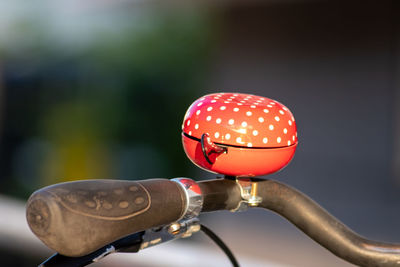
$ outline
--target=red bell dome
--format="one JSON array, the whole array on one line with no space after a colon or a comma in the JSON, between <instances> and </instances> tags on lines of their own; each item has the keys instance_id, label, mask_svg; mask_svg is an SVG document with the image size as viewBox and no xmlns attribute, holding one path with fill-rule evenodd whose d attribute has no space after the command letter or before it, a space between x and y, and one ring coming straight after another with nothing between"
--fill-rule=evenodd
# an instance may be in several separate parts
<instances>
[{"instance_id":1,"label":"red bell dome","mask_svg":"<svg viewBox=\"0 0 400 267\"><path fill-rule=\"evenodd\" d=\"M289 109L277 101L267 98L253 95L236 93L217 93L204 96L195 101L189 108L185 116L182 127L182 135L184 148L187 155L196 165L209 171L232 176L248 176L265 175L277 171L285 166L293 157L297 144L297 133L295 120Z\"/></svg>"}]
</instances>

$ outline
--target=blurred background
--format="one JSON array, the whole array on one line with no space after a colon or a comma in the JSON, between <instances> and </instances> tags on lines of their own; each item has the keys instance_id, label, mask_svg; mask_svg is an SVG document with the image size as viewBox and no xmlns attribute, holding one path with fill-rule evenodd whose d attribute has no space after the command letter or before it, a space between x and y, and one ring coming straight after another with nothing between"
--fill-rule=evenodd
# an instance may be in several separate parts
<instances>
[{"instance_id":1,"label":"blurred background","mask_svg":"<svg viewBox=\"0 0 400 267\"><path fill-rule=\"evenodd\" d=\"M52 254L30 232L24 219L24 202L35 189L58 182L95 178L138 179L185 176L200 180L216 177L195 167L186 157L182 148L180 135L182 119L189 105L200 96L218 91L251 93L275 99L289 107L296 117L300 142L294 159L284 170L269 177L287 183L306 193L355 231L372 239L400 242L400 101L400 5L395 1L309 1L305 0L265 1L165 1L90 0L86 1L68 0L30 2L17 0L0 2L0 213L0 256L3 266L33 266ZM319 246L277 215L259 210L235 214L225 212L202 215L203 222L221 236L245 266L351 266ZM223 254L200 233L192 238L152 248L135 255L112 255L96 266L205 266L205 259L210 259L208 266L230 266Z\"/></svg>"}]
</instances>

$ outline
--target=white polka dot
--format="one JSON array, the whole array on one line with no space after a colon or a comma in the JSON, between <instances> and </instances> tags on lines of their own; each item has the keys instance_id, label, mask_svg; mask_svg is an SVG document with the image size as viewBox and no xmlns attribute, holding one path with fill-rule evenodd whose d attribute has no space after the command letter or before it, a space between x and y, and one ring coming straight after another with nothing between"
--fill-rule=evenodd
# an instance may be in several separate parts
<instances>
[{"instance_id":1,"label":"white polka dot","mask_svg":"<svg viewBox=\"0 0 400 267\"><path fill-rule=\"evenodd\" d=\"M199 125L197 124L195 124L195 129L198 129L199 127Z\"/></svg>"},{"instance_id":2,"label":"white polka dot","mask_svg":"<svg viewBox=\"0 0 400 267\"><path fill-rule=\"evenodd\" d=\"M287 128L284 128L283 132L285 133L283 134L287 134L288 130L287 132Z\"/></svg>"},{"instance_id":3,"label":"white polka dot","mask_svg":"<svg viewBox=\"0 0 400 267\"><path fill-rule=\"evenodd\" d=\"M228 132L225 136L225 139L228 140L229 140L231 136L230 135Z\"/></svg>"},{"instance_id":4,"label":"white polka dot","mask_svg":"<svg viewBox=\"0 0 400 267\"><path fill-rule=\"evenodd\" d=\"M221 105L220 110L225 110L226 108L226 106L222 106Z\"/></svg>"},{"instance_id":5,"label":"white polka dot","mask_svg":"<svg viewBox=\"0 0 400 267\"><path fill-rule=\"evenodd\" d=\"M259 117L258 120L260 123L264 122L264 118L263 117Z\"/></svg>"},{"instance_id":6,"label":"white polka dot","mask_svg":"<svg viewBox=\"0 0 400 267\"><path fill-rule=\"evenodd\" d=\"M238 137L236 140L237 143L242 143L242 141L241 137Z\"/></svg>"},{"instance_id":7,"label":"white polka dot","mask_svg":"<svg viewBox=\"0 0 400 267\"><path fill-rule=\"evenodd\" d=\"M227 101L232 101L232 99L227 99Z\"/></svg>"},{"instance_id":8,"label":"white polka dot","mask_svg":"<svg viewBox=\"0 0 400 267\"><path fill-rule=\"evenodd\" d=\"M287 107L281 107L286 111L288 111Z\"/></svg>"},{"instance_id":9,"label":"white polka dot","mask_svg":"<svg viewBox=\"0 0 400 267\"><path fill-rule=\"evenodd\" d=\"M258 135L258 131L257 130L253 130L253 135L256 136Z\"/></svg>"},{"instance_id":10,"label":"white polka dot","mask_svg":"<svg viewBox=\"0 0 400 267\"><path fill-rule=\"evenodd\" d=\"M206 99L205 98L203 97L198 100L202 101Z\"/></svg>"},{"instance_id":11,"label":"white polka dot","mask_svg":"<svg viewBox=\"0 0 400 267\"><path fill-rule=\"evenodd\" d=\"M217 124L220 124L221 123L221 119L219 118L217 118L216 121Z\"/></svg>"},{"instance_id":12,"label":"white polka dot","mask_svg":"<svg viewBox=\"0 0 400 267\"><path fill-rule=\"evenodd\" d=\"M237 103L237 105L242 106L244 104L240 103Z\"/></svg>"},{"instance_id":13,"label":"white polka dot","mask_svg":"<svg viewBox=\"0 0 400 267\"><path fill-rule=\"evenodd\" d=\"M224 101L224 103L229 104L227 103L231 103L228 101Z\"/></svg>"},{"instance_id":14,"label":"white polka dot","mask_svg":"<svg viewBox=\"0 0 400 267\"><path fill-rule=\"evenodd\" d=\"M251 111L247 111L246 114L247 116L251 116L252 114L252 112Z\"/></svg>"},{"instance_id":15,"label":"white polka dot","mask_svg":"<svg viewBox=\"0 0 400 267\"><path fill-rule=\"evenodd\" d=\"M277 116L275 116L275 120L278 121L281 119Z\"/></svg>"},{"instance_id":16,"label":"white polka dot","mask_svg":"<svg viewBox=\"0 0 400 267\"><path fill-rule=\"evenodd\" d=\"M284 115L284 111L283 110L279 110L279 113L283 115Z\"/></svg>"},{"instance_id":17,"label":"white polka dot","mask_svg":"<svg viewBox=\"0 0 400 267\"><path fill-rule=\"evenodd\" d=\"M190 130L188 134L191 136L192 134L192 132Z\"/></svg>"},{"instance_id":18,"label":"white polka dot","mask_svg":"<svg viewBox=\"0 0 400 267\"><path fill-rule=\"evenodd\" d=\"M256 106L254 105L249 106L252 108L256 108Z\"/></svg>"},{"instance_id":19,"label":"white polka dot","mask_svg":"<svg viewBox=\"0 0 400 267\"><path fill-rule=\"evenodd\" d=\"M191 125L190 124L190 120L187 121L187 126Z\"/></svg>"},{"instance_id":20,"label":"white polka dot","mask_svg":"<svg viewBox=\"0 0 400 267\"><path fill-rule=\"evenodd\" d=\"M182 123L181 129L183 130L184 126Z\"/></svg>"},{"instance_id":21,"label":"white polka dot","mask_svg":"<svg viewBox=\"0 0 400 267\"><path fill-rule=\"evenodd\" d=\"M280 143L281 141L281 137L277 137L277 143Z\"/></svg>"},{"instance_id":22,"label":"white polka dot","mask_svg":"<svg viewBox=\"0 0 400 267\"><path fill-rule=\"evenodd\" d=\"M292 145L291 144L291 141L290 140L287 142L288 146Z\"/></svg>"},{"instance_id":23,"label":"white polka dot","mask_svg":"<svg viewBox=\"0 0 400 267\"><path fill-rule=\"evenodd\" d=\"M239 95L237 94L233 94L234 97L235 95L235 97Z\"/></svg>"},{"instance_id":24,"label":"white polka dot","mask_svg":"<svg viewBox=\"0 0 400 267\"><path fill-rule=\"evenodd\" d=\"M238 130L235 131L242 134L247 134L247 129L245 128L241 128Z\"/></svg>"},{"instance_id":25,"label":"white polka dot","mask_svg":"<svg viewBox=\"0 0 400 267\"><path fill-rule=\"evenodd\" d=\"M257 102L261 103L262 101L261 100L257 100Z\"/></svg>"},{"instance_id":26,"label":"white polka dot","mask_svg":"<svg viewBox=\"0 0 400 267\"><path fill-rule=\"evenodd\" d=\"M295 136L293 134L292 139L294 142L295 140Z\"/></svg>"},{"instance_id":27,"label":"white polka dot","mask_svg":"<svg viewBox=\"0 0 400 267\"><path fill-rule=\"evenodd\" d=\"M215 132L214 136L216 137L214 138L219 138L220 135L219 132Z\"/></svg>"},{"instance_id":28,"label":"white polka dot","mask_svg":"<svg viewBox=\"0 0 400 267\"><path fill-rule=\"evenodd\" d=\"M247 145L247 147L252 147L252 143L249 142Z\"/></svg>"},{"instance_id":29,"label":"white polka dot","mask_svg":"<svg viewBox=\"0 0 400 267\"><path fill-rule=\"evenodd\" d=\"M229 125L233 125L234 123L234 119L229 119L228 123Z\"/></svg>"},{"instance_id":30,"label":"white polka dot","mask_svg":"<svg viewBox=\"0 0 400 267\"><path fill-rule=\"evenodd\" d=\"M201 102L196 105L199 106L200 106L204 103L202 102Z\"/></svg>"},{"instance_id":31,"label":"white polka dot","mask_svg":"<svg viewBox=\"0 0 400 267\"><path fill-rule=\"evenodd\" d=\"M244 103L246 102L242 100L242 101L239 102Z\"/></svg>"},{"instance_id":32,"label":"white polka dot","mask_svg":"<svg viewBox=\"0 0 400 267\"><path fill-rule=\"evenodd\" d=\"M243 121L241 124L242 127L246 127L247 126L247 122Z\"/></svg>"},{"instance_id":33,"label":"white polka dot","mask_svg":"<svg viewBox=\"0 0 400 267\"><path fill-rule=\"evenodd\" d=\"M269 130L273 130L274 129L274 125L270 124L269 126Z\"/></svg>"},{"instance_id":34,"label":"white polka dot","mask_svg":"<svg viewBox=\"0 0 400 267\"><path fill-rule=\"evenodd\" d=\"M210 111L214 108L210 107L209 107L208 106L207 111Z\"/></svg>"},{"instance_id":35,"label":"white polka dot","mask_svg":"<svg viewBox=\"0 0 400 267\"><path fill-rule=\"evenodd\" d=\"M234 112L238 112L239 111L239 107L238 109L237 107L233 109Z\"/></svg>"},{"instance_id":36,"label":"white polka dot","mask_svg":"<svg viewBox=\"0 0 400 267\"><path fill-rule=\"evenodd\" d=\"M270 102L271 105L275 105L277 103L273 102Z\"/></svg>"},{"instance_id":37,"label":"white polka dot","mask_svg":"<svg viewBox=\"0 0 400 267\"><path fill-rule=\"evenodd\" d=\"M217 101L215 100L211 100L211 103L215 103Z\"/></svg>"},{"instance_id":38,"label":"white polka dot","mask_svg":"<svg viewBox=\"0 0 400 267\"><path fill-rule=\"evenodd\" d=\"M296 138L297 136L297 131L295 134Z\"/></svg>"},{"instance_id":39,"label":"white polka dot","mask_svg":"<svg viewBox=\"0 0 400 267\"><path fill-rule=\"evenodd\" d=\"M209 121L210 121L212 117L211 116L207 116L206 120Z\"/></svg>"},{"instance_id":40,"label":"white polka dot","mask_svg":"<svg viewBox=\"0 0 400 267\"><path fill-rule=\"evenodd\" d=\"M266 137L263 138L263 143L267 144L266 143L268 142L268 138Z\"/></svg>"},{"instance_id":41,"label":"white polka dot","mask_svg":"<svg viewBox=\"0 0 400 267\"><path fill-rule=\"evenodd\" d=\"M202 112L199 110L198 110L196 111L196 115L198 115Z\"/></svg>"},{"instance_id":42,"label":"white polka dot","mask_svg":"<svg viewBox=\"0 0 400 267\"><path fill-rule=\"evenodd\" d=\"M272 108L272 105L267 105L267 107Z\"/></svg>"},{"instance_id":43,"label":"white polka dot","mask_svg":"<svg viewBox=\"0 0 400 267\"><path fill-rule=\"evenodd\" d=\"M292 124L292 121L290 120L289 119L288 123L291 127Z\"/></svg>"},{"instance_id":44,"label":"white polka dot","mask_svg":"<svg viewBox=\"0 0 400 267\"><path fill-rule=\"evenodd\" d=\"M263 113L269 113L269 110L267 109L262 110L265 112Z\"/></svg>"}]
</instances>

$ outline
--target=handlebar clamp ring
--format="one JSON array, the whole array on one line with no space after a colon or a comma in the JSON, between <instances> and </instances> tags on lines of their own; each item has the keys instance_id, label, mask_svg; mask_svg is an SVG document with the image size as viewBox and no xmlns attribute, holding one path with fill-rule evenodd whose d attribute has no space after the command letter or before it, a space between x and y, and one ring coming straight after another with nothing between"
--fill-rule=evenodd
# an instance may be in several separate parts
<instances>
[{"instance_id":1,"label":"handlebar clamp ring","mask_svg":"<svg viewBox=\"0 0 400 267\"><path fill-rule=\"evenodd\" d=\"M187 178L185 178L181 177L183 178L175 178L170 180L180 185L184 192L185 192L186 200L186 207L181 218L178 221L182 219L189 219L197 217L200 213L202 209L204 200L201 190L198 184L194 180Z\"/></svg>"}]
</instances>

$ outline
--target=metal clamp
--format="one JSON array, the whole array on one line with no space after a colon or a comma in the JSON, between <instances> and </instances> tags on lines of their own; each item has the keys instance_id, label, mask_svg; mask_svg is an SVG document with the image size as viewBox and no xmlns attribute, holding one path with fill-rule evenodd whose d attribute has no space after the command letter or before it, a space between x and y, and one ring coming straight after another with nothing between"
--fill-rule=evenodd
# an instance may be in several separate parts
<instances>
[{"instance_id":1,"label":"metal clamp","mask_svg":"<svg viewBox=\"0 0 400 267\"><path fill-rule=\"evenodd\" d=\"M240 201L238 207L233 210L232 211L232 212L243 211L247 210L248 207L256 207L262 202L262 198L258 194L258 180L257 180L253 178L237 178L236 181L240 188L241 192L242 201Z\"/></svg>"},{"instance_id":2,"label":"metal clamp","mask_svg":"<svg viewBox=\"0 0 400 267\"><path fill-rule=\"evenodd\" d=\"M186 197L186 208L181 218L182 219L188 219L196 217L199 215L202 209L204 199L201 190L199 186L194 180L187 178L175 178L170 180L173 181L179 184L182 188L185 193Z\"/></svg>"},{"instance_id":3,"label":"metal clamp","mask_svg":"<svg viewBox=\"0 0 400 267\"><path fill-rule=\"evenodd\" d=\"M190 219L184 220L167 225L160 228L156 228L148 230L146 230L143 236L143 241L141 245L140 249L144 249L153 246L180 238L185 238L189 237L194 233L199 232L201 228L198 217Z\"/></svg>"}]
</instances>

